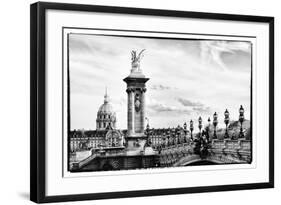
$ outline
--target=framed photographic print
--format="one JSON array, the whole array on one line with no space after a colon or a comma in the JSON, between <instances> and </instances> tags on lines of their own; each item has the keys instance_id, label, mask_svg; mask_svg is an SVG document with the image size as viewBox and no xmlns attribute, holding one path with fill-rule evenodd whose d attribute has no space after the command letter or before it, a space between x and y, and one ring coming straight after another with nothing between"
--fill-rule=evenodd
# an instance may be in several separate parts
<instances>
[{"instance_id":1,"label":"framed photographic print","mask_svg":"<svg viewBox=\"0 0 281 205\"><path fill-rule=\"evenodd\" d=\"M272 188L274 184L274 17L269 17L133 8L39 2L31 5L31 171L30 184L31 200L37 203L79 200L101 199L234 190L266 188Z\"/></svg>"}]
</instances>

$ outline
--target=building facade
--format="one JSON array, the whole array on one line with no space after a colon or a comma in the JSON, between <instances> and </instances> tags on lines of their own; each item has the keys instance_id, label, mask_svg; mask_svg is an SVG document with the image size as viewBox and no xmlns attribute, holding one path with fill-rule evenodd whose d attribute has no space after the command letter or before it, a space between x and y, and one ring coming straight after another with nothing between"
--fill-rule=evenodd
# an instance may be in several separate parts
<instances>
[{"instance_id":1,"label":"building facade","mask_svg":"<svg viewBox=\"0 0 281 205\"><path fill-rule=\"evenodd\" d=\"M101 149L113 147L124 147L125 142L124 137L124 133L120 130L113 129L109 127L110 128L108 128L104 130L90 130L86 131L80 130L75 130L70 132L70 151L71 153L75 152L88 150L93 149Z\"/></svg>"}]
</instances>

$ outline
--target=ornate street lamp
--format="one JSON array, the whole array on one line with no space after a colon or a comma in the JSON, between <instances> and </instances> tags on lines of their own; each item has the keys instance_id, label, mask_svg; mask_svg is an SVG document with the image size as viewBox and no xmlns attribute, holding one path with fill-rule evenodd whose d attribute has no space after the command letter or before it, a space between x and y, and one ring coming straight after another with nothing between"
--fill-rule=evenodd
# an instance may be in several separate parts
<instances>
[{"instance_id":1,"label":"ornate street lamp","mask_svg":"<svg viewBox=\"0 0 281 205\"><path fill-rule=\"evenodd\" d=\"M202 120L201 115L198 120L199 136L200 138L201 136L202 122Z\"/></svg>"},{"instance_id":2,"label":"ornate street lamp","mask_svg":"<svg viewBox=\"0 0 281 205\"><path fill-rule=\"evenodd\" d=\"M211 125L211 120L209 116L208 118L208 124L206 128L207 139L209 143L210 138L209 140L209 137L210 136L209 133Z\"/></svg>"},{"instance_id":3,"label":"ornate street lamp","mask_svg":"<svg viewBox=\"0 0 281 205\"><path fill-rule=\"evenodd\" d=\"M147 139L149 136L149 131L150 127L148 123L146 127L146 131Z\"/></svg>"},{"instance_id":4,"label":"ornate street lamp","mask_svg":"<svg viewBox=\"0 0 281 205\"><path fill-rule=\"evenodd\" d=\"M210 129L211 122L210 117L208 117L208 126Z\"/></svg>"},{"instance_id":5,"label":"ornate street lamp","mask_svg":"<svg viewBox=\"0 0 281 205\"><path fill-rule=\"evenodd\" d=\"M243 129L242 125L244 121L244 109L241 104L239 111L239 121L241 125L240 128L240 132L239 137L242 138L244 137Z\"/></svg>"},{"instance_id":6,"label":"ornate street lamp","mask_svg":"<svg viewBox=\"0 0 281 205\"><path fill-rule=\"evenodd\" d=\"M187 135L186 137L187 133L187 123L185 122L183 126L184 130L184 138L183 142L186 143L187 141Z\"/></svg>"},{"instance_id":7,"label":"ornate street lamp","mask_svg":"<svg viewBox=\"0 0 281 205\"><path fill-rule=\"evenodd\" d=\"M226 138L228 138L229 137L228 132L228 125L230 120L229 117L229 113L227 109L226 109L224 113L225 117L224 122L226 124L225 137Z\"/></svg>"},{"instance_id":8,"label":"ornate street lamp","mask_svg":"<svg viewBox=\"0 0 281 205\"><path fill-rule=\"evenodd\" d=\"M217 138L216 131L216 127L218 123L218 118L217 120L218 116L216 112L215 112L213 116L213 122L214 130L214 134L213 138L216 139Z\"/></svg>"},{"instance_id":9,"label":"ornate street lamp","mask_svg":"<svg viewBox=\"0 0 281 205\"><path fill-rule=\"evenodd\" d=\"M146 130L148 133L150 128L149 124L147 124L146 129Z\"/></svg>"},{"instance_id":10,"label":"ornate street lamp","mask_svg":"<svg viewBox=\"0 0 281 205\"><path fill-rule=\"evenodd\" d=\"M148 122L146 128L145 133L147 137L146 145L149 146L151 146L150 139L151 141L150 137L151 139L150 132L150 127Z\"/></svg>"},{"instance_id":11,"label":"ornate street lamp","mask_svg":"<svg viewBox=\"0 0 281 205\"><path fill-rule=\"evenodd\" d=\"M167 139L167 147L171 146L170 145L170 136L168 134Z\"/></svg>"},{"instance_id":12,"label":"ornate street lamp","mask_svg":"<svg viewBox=\"0 0 281 205\"><path fill-rule=\"evenodd\" d=\"M194 121L190 120L190 126L191 136L191 140L193 140L193 136L192 133L194 129L193 122Z\"/></svg>"},{"instance_id":13,"label":"ornate street lamp","mask_svg":"<svg viewBox=\"0 0 281 205\"><path fill-rule=\"evenodd\" d=\"M183 127L186 132L187 126L186 121L183 126Z\"/></svg>"}]
</instances>

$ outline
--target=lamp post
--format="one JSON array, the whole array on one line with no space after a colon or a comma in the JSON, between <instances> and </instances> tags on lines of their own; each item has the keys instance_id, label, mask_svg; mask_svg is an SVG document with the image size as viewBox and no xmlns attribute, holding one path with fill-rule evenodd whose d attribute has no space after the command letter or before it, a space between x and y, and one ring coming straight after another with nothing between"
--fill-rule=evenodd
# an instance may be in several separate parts
<instances>
[{"instance_id":1,"label":"lamp post","mask_svg":"<svg viewBox=\"0 0 281 205\"><path fill-rule=\"evenodd\" d=\"M190 128L191 136L191 140L193 140L193 137L192 133L194 129L193 122L194 121L190 120Z\"/></svg>"},{"instance_id":2,"label":"lamp post","mask_svg":"<svg viewBox=\"0 0 281 205\"><path fill-rule=\"evenodd\" d=\"M216 127L218 123L218 119L217 121L218 116L216 112L215 112L213 116L213 122L214 130L214 134L213 138L216 139L217 138L216 131Z\"/></svg>"},{"instance_id":3,"label":"lamp post","mask_svg":"<svg viewBox=\"0 0 281 205\"><path fill-rule=\"evenodd\" d=\"M146 129L146 130L148 133L150 128L149 124L147 124Z\"/></svg>"},{"instance_id":4,"label":"lamp post","mask_svg":"<svg viewBox=\"0 0 281 205\"><path fill-rule=\"evenodd\" d=\"M228 132L228 125L230 120L229 117L229 113L227 109L226 109L224 113L225 117L224 122L226 124L225 137L226 138L228 138L229 137Z\"/></svg>"},{"instance_id":5,"label":"lamp post","mask_svg":"<svg viewBox=\"0 0 281 205\"><path fill-rule=\"evenodd\" d=\"M242 138L244 137L243 129L242 125L244 121L244 109L241 104L239 111L239 121L241 125L240 128L240 132L239 137Z\"/></svg>"},{"instance_id":6,"label":"lamp post","mask_svg":"<svg viewBox=\"0 0 281 205\"><path fill-rule=\"evenodd\" d=\"M187 141L186 135L187 133L187 123L185 122L183 126L184 130L184 140L183 140L185 144Z\"/></svg>"},{"instance_id":7,"label":"lamp post","mask_svg":"<svg viewBox=\"0 0 281 205\"><path fill-rule=\"evenodd\" d=\"M199 138L201 138L201 134L202 124L202 120L201 115L198 120L199 136Z\"/></svg>"},{"instance_id":8,"label":"lamp post","mask_svg":"<svg viewBox=\"0 0 281 205\"><path fill-rule=\"evenodd\" d=\"M152 145L150 143L150 130L149 132L150 128L149 123L147 123L146 130L146 132L145 132L147 136L147 138L146 145L148 146Z\"/></svg>"},{"instance_id":9,"label":"lamp post","mask_svg":"<svg viewBox=\"0 0 281 205\"><path fill-rule=\"evenodd\" d=\"M210 117L208 117L208 126L206 128L207 139L209 143L210 138L209 140L209 137L210 135L209 134L211 123Z\"/></svg>"},{"instance_id":10,"label":"lamp post","mask_svg":"<svg viewBox=\"0 0 281 205\"><path fill-rule=\"evenodd\" d=\"M168 134L167 139L167 147L171 146L170 145L170 136Z\"/></svg>"}]
</instances>

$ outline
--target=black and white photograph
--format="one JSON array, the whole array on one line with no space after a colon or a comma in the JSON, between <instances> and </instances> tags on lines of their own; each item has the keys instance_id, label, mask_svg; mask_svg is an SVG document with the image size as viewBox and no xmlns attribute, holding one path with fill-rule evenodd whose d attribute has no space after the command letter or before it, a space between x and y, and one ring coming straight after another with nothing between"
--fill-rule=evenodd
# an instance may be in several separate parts
<instances>
[{"instance_id":1,"label":"black and white photograph","mask_svg":"<svg viewBox=\"0 0 281 205\"><path fill-rule=\"evenodd\" d=\"M30 199L38 203L154 196L269 188L274 188L274 16L254 16L247 12L239 14L231 14L220 10L216 13L169 7L162 7L157 4L154 8L146 7L114 6L40 2L31 5L30 10ZM241 204L244 198L231 196L230 192L225 196L212 194L215 200L207 199L207 203L212 201L218 203L228 201L232 204ZM195 194L192 203L199 203ZM141 204L146 202L133 199ZM14 151L18 155L23 152ZM246 198L252 200L247 193ZM172 197L170 203L175 203Z\"/></svg>"},{"instance_id":2,"label":"black and white photograph","mask_svg":"<svg viewBox=\"0 0 281 205\"><path fill-rule=\"evenodd\" d=\"M228 40L224 38L209 36L203 38L199 35L183 38L119 35L108 35L73 32L67 35L67 66L68 113L69 127L67 140L68 152L68 171L73 172L87 172L129 170L138 169L156 169L191 166L242 164L252 164L252 141L255 137L252 133L252 42L248 40L234 39Z\"/></svg>"}]
</instances>

